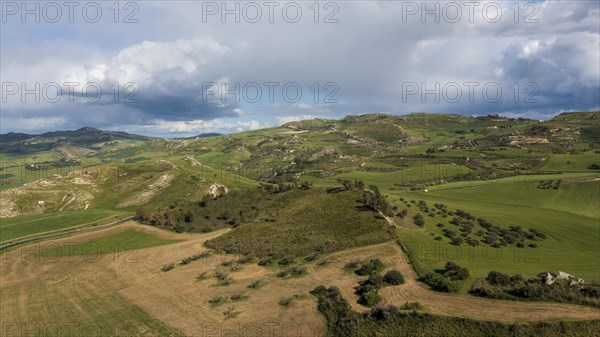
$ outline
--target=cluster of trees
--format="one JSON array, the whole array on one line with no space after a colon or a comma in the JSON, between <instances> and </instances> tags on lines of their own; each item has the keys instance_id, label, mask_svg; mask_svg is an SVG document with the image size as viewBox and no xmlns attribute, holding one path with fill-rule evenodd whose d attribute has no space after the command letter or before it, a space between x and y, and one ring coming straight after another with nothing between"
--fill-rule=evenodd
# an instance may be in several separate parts
<instances>
[{"instance_id":1,"label":"cluster of trees","mask_svg":"<svg viewBox=\"0 0 600 337\"><path fill-rule=\"evenodd\" d=\"M301 189L305 190L311 188L313 184L307 181L304 181L299 184L297 182L287 183L288 184L281 182L276 184L268 183L259 183L259 188L269 193L275 194L280 193L284 193L290 191L294 189Z\"/></svg>"},{"instance_id":2,"label":"cluster of trees","mask_svg":"<svg viewBox=\"0 0 600 337\"><path fill-rule=\"evenodd\" d=\"M391 208L384 195L383 196L376 185L369 185L369 191L364 191L362 200L361 201L365 206L372 210L380 212L386 215L391 215Z\"/></svg>"},{"instance_id":3,"label":"cluster of trees","mask_svg":"<svg viewBox=\"0 0 600 337\"><path fill-rule=\"evenodd\" d=\"M368 275L367 279L359 282L359 286L355 289L355 293L359 296L358 303L370 307L376 305L380 299L378 291L381 288L390 285L399 285L404 283L404 277L399 270L391 270L387 272L382 276L380 273L385 267L383 263L378 259L371 259L363 262L356 261L352 261L346 265L346 268L351 269L358 275L364 276Z\"/></svg>"},{"instance_id":4,"label":"cluster of trees","mask_svg":"<svg viewBox=\"0 0 600 337\"><path fill-rule=\"evenodd\" d=\"M199 254L196 254L186 258L182 259L180 263L181 265L185 265L202 258L208 257L210 255L210 251L206 251Z\"/></svg>"},{"instance_id":5,"label":"cluster of trees","mask_svg":"<svg viewBox=\"0 0 600 337\"><path fill-rule=\"evenodd\" d=\"M358 303L370 307L376 305L380 299L378 291L381 288L390 285L399 285L404 283L404 277L399 270L390 270L383 276L377 272L371 273L366 280L361 281L356 289L355 293L359 296Z\"/></svg>"},{"instance_id":6,"label":"cluster of trees","mask_svg":"<svg viewBox=\"0 0 600 337\"><path fill-rule=\"evenodd\" d=\"M513 244L520 248L525 246L525 240L535 241L545 239L546 235L542 232L532 228L525 232L519 225L513 225L506 228L496 225L485 219L481 218L476 218L469 213L458 208L455 212L447 212L448 216L453 216L449 223L459 227L460 234L450 229L445 228L443 231L445 236L449 237L453 245L460 245L466 243L476 247L481 242L496 248ZM477 224L483 229L478 230L475 235L480 237L479 241L470 236ZM529 247L535 247L538 245L530 241Z\"/></svg>"},{"instance_id":7,"label":"cluster of trees","mask_svg":"<svg viewBox=\"0 0 600 337\"><path fill-rule=\"evenodd\" d=\"M459 281L466 279L470 276L468 269L460 266L453 262L447 262L443 271L441 272L429 272L422 276L421 280L430 286L432 289L443 292L456 292L460 289L460 285Z\"/></svg>"},{"instance_id":8,"label":"cluster of trees","mask_svg":"<svg viewBox=\"0 0 600 337\"><path fill-rule=\"evenodd\" d=\"M477 296L500 299L540 300L571 303L600 307L600 282L592 282L583 284L573 283L569 280L556 279L552 284L546 284L546 277L548 273L541 273L534 277L526 279L519 274L511 275L504 274L496 271L490 271L486 278L479 279L471 286L470 293Z\"/></svg>"},{"instance_id":9,"label":"cluster of trees","mask_svg":"<svg viewBox=\"0 0 600 337\"><path fill-rule=\"evenodd\" d=\"M365 186L363 181L359 180L354 180L354 182L353 182L349 180L343 180L339 183L341 183L343 189L346 190L363 190Z\"/></svg>"}]
</instances>

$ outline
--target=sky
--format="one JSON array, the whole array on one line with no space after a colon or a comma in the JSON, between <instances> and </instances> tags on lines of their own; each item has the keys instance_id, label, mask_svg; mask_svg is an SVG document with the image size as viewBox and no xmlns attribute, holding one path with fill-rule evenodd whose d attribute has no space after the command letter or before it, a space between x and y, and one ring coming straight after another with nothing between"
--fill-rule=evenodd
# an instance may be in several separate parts
<instances>
[{"instance_id":1,"label":"sky","mask_svg":"<svg viewBox=\"0 0 600 337\"><path fill-rule=\"evenodd\" d=\"M310 1L146 1L1 1L0 68L2 86L0 133L14 132L37 133L88 126L160 137L182 137L212 132L231 133L276 126L291 121L314 118L341 118L347 115L374 113L405 114L413 112L450 113L469 115L495 114L544 120L566 111L600 111L600 1Z\"/></svg>"}]
</instances>

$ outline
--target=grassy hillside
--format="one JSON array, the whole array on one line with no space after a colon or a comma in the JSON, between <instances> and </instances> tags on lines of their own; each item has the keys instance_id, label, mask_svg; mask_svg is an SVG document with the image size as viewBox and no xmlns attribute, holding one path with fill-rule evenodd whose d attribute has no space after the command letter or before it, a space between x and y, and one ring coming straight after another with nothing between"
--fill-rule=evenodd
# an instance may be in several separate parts
<instances>
[{"instance_id":1,"label":"grassy hillside","mask_svg":"<svg viewBox=\"0 0 600 337\"><path fill-rule=\"evenodd\" d=\"M391 192L405 197L425 200L429 203L442 202L450 207L461 207L494 223L510 225L518 225L524 228L534 228L548 234L544 241L536 241L536 248L510 246L493 249L484 245L473 247L467 245L453 246L435 224L445 219L431 219L425 216L427 223L423 229L413 229L405 228L399 231L399 236L412 247L421 264L430 269L441 268L446 261L451 260L468 267L474 276L484 276L491 270L495 270L532 276L540 272L561 270L588 280L600 280L600 267L597 263L600 257L597 247L600 240L598 225L599 216L597 205L600 187L599 182L586 182L570 181L563 182L558 190L550 189L538 189L538 181L513 182L509 178L491 183L470 184L464 183L456 183L432 188L427 192ZM433 240L437 236L442 236L442 241Z\"/></svg>"},{"instance_id":2,"label":"grassy hillside","mask_svg":"<svg viewBox=\"0 0 600 337\"><path fill-rule=\"evenodd\" d=\"M252 222L242 225L230 232L207 243L209 247L242 254L250 253L256 256L264 257L270 255L276 258L305 256L317 252L331 252L353 247L384 242L394 239L395 235L386 222L377 213L363 209L357 201L363 196L357 191L348 191L333 193L320 189L314 190L296 190L274 195L271 200L256 203L260 215Z\"/></svg>"}]
</instances>

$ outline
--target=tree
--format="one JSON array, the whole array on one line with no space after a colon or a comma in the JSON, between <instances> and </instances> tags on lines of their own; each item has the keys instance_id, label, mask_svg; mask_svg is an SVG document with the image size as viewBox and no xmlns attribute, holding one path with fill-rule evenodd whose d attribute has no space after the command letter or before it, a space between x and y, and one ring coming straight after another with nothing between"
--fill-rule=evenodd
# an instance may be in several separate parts
<instances>
[{"instance_id":1,"label":"tree","mask_svg":"<svg viewBox=\"0 0 600 337\"><path fill-rule=\"evenodd\" d=\"M379 301L379 297L378 293L376 289L371 289L360 296L358 300L358 303L370 307L376 305Z\"/></svg>"},{"instance_id":2,"label":"tree","mask_svg":"<svg viewBox=\"0 0 600 337\"><path fill-rule=\"evenodd\" d=\"M509 276L505 274L495 271L490 271L487 276L486 279L487 282L492 285L505 286L510 285L511 281Z\"/></svg>"},{"instance_id":3,"label":"tree","mask_svg":"<svg viewBox=\"0 0 600 337\"><path fill-rule=\"evenodd\" d=\"M390 212L390 206L385 198L380 192L376 185L369 185L370 191L365 191L363 194L363 201L362 199L363 204L373 210L378 211L389 216Z\"/></svg>"},{"instance_id":4,"label":"tree","mask_svg":"<svg viewBox=\"0 0 600 337\"><path fill-rule=\"evenodd\" d=\"M384 269L384 266L380 259L372 259L368 261L361 264L361 267L357 270L354 272L358 275L370 275L376 272L378 272Z\"/></svg>"},{"instance_id":5,"label":"tree","mask_svg":"<svg viewBox=\"0 0 600 337\"><path fill-rule=\"evenodd\" d=\"M454 237L451 239L451 243L454 245L459 246L463 243L463 239L459 237Z\"/></svg>"},{"instance_id":6,"label":"tree","mask_svg":"<svg viewBox=\"0 0 600 337\"><path fill-rule=\"evenodd\" d=\"M384 276L384 281L389 284L394 285L399 285L404 283L405 281L403 276L401 272L397 270L389 270Z\"/></svg>"},{"instance_id":7,"label":"tree","mask_svg":"<svg viewBox=\"0 0 600 337\"><path fill-rule=\"evenodd\" d=\"M422 227L426 224L425 223L423 216L419 213L413 217L413 222L414 220L415 225Z\"/></svg>"}]
</instances>

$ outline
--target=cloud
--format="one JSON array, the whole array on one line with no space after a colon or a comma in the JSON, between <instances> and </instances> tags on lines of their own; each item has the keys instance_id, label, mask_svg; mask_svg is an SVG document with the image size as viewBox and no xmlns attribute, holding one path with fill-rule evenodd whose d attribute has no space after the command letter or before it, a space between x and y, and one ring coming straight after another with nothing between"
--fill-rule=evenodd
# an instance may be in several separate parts
<instances>
[{"instance_id":1,"label":"cloud","mask_svg":"<svg viewBox=\"0 0 600 337\"><path fill-rule=\"evenodd\" d=\"M468 8L462 7L463 18L454 24L442 15L439 23L430 14L424 24L421 13L405 16L405 2L337 2L336 23L324 23L325 8L321 7L317 24L310 3L301 3L303 14L298 23L288 23L282 18L281 6L277 6L273 24L267 20L266 11L259 23L221 21L220 14L202 22L202 2L172 1L165 2L139 2L139 23L126 25L104 20L95 25L83 22L35 25L12 22L2 26L2 81L41 83L66 81L97 82L105 89L102 99L95 103L86 103L80 88L76 91L77 101L73 103L23 102L18 94L2 105L2 131L40 130L90 125L111 128L127 128L152 132L193 132L205 129L234 130L253 127L249 122L277 124L310 116L330 118L381 111L400 113L419 111L470 114L507 113L525 116L553 115L563 110L589 110L600 106L600 50L600 4L590 1L569 1L521 2L520 13L514 13L512 2L479 1L473 22L468 21ZM457 102L418 93L403 100L406 83L425 84L427 88L465 82L498 83L503 89L502 100L487 102L480 93L472 103L467 99ZM274 82L300 84L303 90L301 100L289 103L281 98L281 84L277 89L274 102L268 101L265 87L260 101L236 100L233 95L207 95L206 81L224 84L231 88L238 84ZM487 22L481 11L487 4L500 4L503 14L499 22ZM337 84L336 103L325 103L328 82ZM536 84L535 103L524 103L530 81ZM122 101L130 93L123 86L134 82L136 104ZM115 101L111 85L119 82L119 99ZM516 82L519 89L516 101L512 87Z\"/></svg>"},{"instance_id":2,"label":"cloud","mask_svg":"<svg viewBox=\"0 0 600 337\"><path fill-rule=\"evenodd\" d=\"M270 127L269 123L262 123L256 120L249 120L245 121L239 120L235 121L231 121L220 119L209 120L169 121L159 119L151 121L146 125L127 128L126 131L136 133L150 135L162 135L172 137L186 137L193 136L205 133L224 133L241 132L251 130L257 130L263 128Z\"/></svg>"},{"instance_id":3,"label":"cloud","mask_svg":"<svg viewBox=\"0 0 600 337\"><path fill-rule=\"evenodd\" d=\"M293 116L280 116L276 117L278 124L279 125L286 124L286 123L298 121L312 119L321 118L325 118L324 116L308 115L295 115Z\"/></svg>"}]
</instances>

